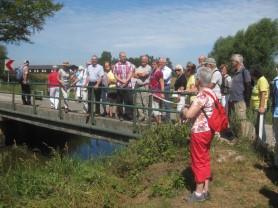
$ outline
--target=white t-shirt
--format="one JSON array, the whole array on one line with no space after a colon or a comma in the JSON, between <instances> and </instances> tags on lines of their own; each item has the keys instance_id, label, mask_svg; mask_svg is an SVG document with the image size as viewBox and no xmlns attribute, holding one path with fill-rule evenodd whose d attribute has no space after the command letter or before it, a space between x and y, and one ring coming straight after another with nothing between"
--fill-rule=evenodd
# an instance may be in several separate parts
<instances>
[{"instance_id":1,"label":"white t-shirt","mask_svg":"<svg viewBox=\"0 0 278 208\"><path fill-rule=\"evenodd\" d=\"M164 66L162 70L164 82L166 82L163 84L167 85L170 85L171 83L172 71L169 67L165 66Z\"/></svg>"},{"instance_id":2,"label":"white t-shirt","mask_svg":"<svg viewBox=\"0 0 278 208\"><path fill-rule=\"evenodd\" d=\"M220 72L217 68L215 68L212 73L211 82L212 83L216 84L215 85L215 86L212 90L216 95L218 99L221 99L222 95L221 96L221 91L220 87L222 83L222 76Z\"/></svg>"}]
</instances>

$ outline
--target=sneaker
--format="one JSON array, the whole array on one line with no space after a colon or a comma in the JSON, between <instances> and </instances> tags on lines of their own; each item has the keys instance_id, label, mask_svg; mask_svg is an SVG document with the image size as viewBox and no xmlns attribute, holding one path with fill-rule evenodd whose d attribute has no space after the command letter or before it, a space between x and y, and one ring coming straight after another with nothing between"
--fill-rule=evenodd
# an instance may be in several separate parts
<instances>
[{"instance_id":1,"label":"sneaker","mask_svg":"<svg viewBox=\"0 0 278 208\"><path fill-rule=\"evenodd\" d=\"M203 194L205 199L208 200L206 199L210 199L210 193L208 192L204 192Z\"/></svg>"},{"instance_id":2,"label":"sneaker","mask_svg":"<svg viewBox=\"0 0 278 208\"><path fill-rule=\"evenodd\" d=\"M203 193L202 192L201 196L197 196L196 193L197 192L193 192L187 199L187 202L192 203L197 202L201 202L206 200L206 199Z\"/></svg>"}]
</instances>

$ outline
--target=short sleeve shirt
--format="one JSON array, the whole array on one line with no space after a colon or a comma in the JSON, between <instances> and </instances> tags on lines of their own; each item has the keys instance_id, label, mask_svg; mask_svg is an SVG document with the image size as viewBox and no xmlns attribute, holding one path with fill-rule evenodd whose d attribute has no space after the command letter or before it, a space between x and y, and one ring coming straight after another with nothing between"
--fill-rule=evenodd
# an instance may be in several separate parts
<instances>
[{"instance_id":1,"label":"short sleeve shirt","mask_svg":"<svg viewBox=\"0 0 278 208\"><path fill-rule=\"evenodd\" d=\"M150 77L150 81L149 88L152 90L156 90L160 91L161 90L160 79L163 79L163 74L161 70L156 70L152 72ZM158 96L160 96L161 93L154 93Z\"/></svg>"},{"instance_id":2,"label":"short sleeve shirt","mask_svg":"<svg viewBox=\"0 0 278 208\"><path fill-rule=\"evenodd\" d=\"M186 78L184 74L183 74L177 78L175 82L174 87L174 88L176 92L180 87L184 87L185 89L186 85Z\"/></svg>"},{"instance_id":3,"label":"short sleeve shirt","mask_svg":"<svg viewBox=\"0 0 278 208\"><path fill-rule=\"evenodd\" d=\"M165 85L169 85L171 84L172 72L172 71L169 67L165 66L164 67L162 70L164 82Z\"/></svg>"},{"instance_id":4,"label":"short sleeve shirt","mask_svg":"<svg viewBox=\"0 0 278 208\"><path fill-rule=\"evenodd\" d=\"M215 87L212 89L213 91L216 95L218 99L221 99L222 95L221 94L221 89L220 87L222 83L222 76L219 70L216 67L212 73L211 83L215 84Z\"/></svg>"},{"instance_id":5,"label":"short sleeve shirt","mask_svg":"<svg viewBox=\"0 0 278 208\"><path fill-rule=\"evenodd\" d=\"M138 72L136 73L140 72L142 73L146 73L148 74L144 77L140 78L136 78L136 84L140 86L142 86L148 84L149 84L149 80L152 69L151 69L150 65L148 65L144 66L146 67L140 66L139 67L135 69L135 73Z\"/></svg>"},{"instance_id":6,"label":"short sleeve shirt","mask_svg":"<svg viewBox=\"0 0 278 208\"><path fill-rule=\"evenodd\" d=\"M78 82L76 83L79 87L84 84L84 70L78 70L75 75L78 80Z\"/></svg>"},{"instance_id":7,"label":"short sleeve shirt","mask_svg":"<svg viewBox=\"0 0 278 208\"><path fill-rule=\"evenodd\" d=\"M195 76L194 75L190 75L187 81L186 88L186 90L189 90L192 85L195 85Z\"/></svg>"},{"instance_id":8,"label":"short sleeve shirt","mask_svg":"<svg viewBox=\"0 0 278 208\"><path fill-rule=\"evenodd\" d=\"M96 82L104 75L104 71L102 66L98 64L94 65L96 66L92 65L89 65L87 71L87 75L90 83L91 82Z\"/></svg>"},{"instance_id":9,"label":"short sleeve shirt","mask_svg":"<svg viewBox=\"0 0 278 208\"><path fill-rule=\"evenodd\" d=\"M193 105L197 105L202 108L203 108L204 111L201 111L193 121L193 125L191 131L193 133L199 133L203 132L210 131L210 128L208 124L208 121L204 113L209 117L211 116L215 105L212 97L205 93L206 91L210 93L213 96L215 96L213 91L211 89L207 88L204 89L198 93L192 104ZM215 97L214 97L215 100L217 98Z\"/></svg>"},{"instance_id":10,"label":"short sleeve shirt","mask_svg":"<svg viewBox=\"0 0 278 208\"><path fill-rule=\"evenodd\" d=\"M54 71L55 72L51 72L48 76L48 79L49 87L58 87L59 85L58 76L58 72Z\"/></svg>"},{"instance_id":11,"label":"short sleeve shirt","mask_svg":"<svg viewBox=\"0 0 278 208\"><path fill-rule=\"evenodd\" d=\"M257 110L259 108L260 102L260 92L266 92L265 107L266 109L267 105L267 101L269 96L269 84L267 80L264 76L263 76L259 78L256 83L252 90L251 101L252 108Z\"/></svg>"},{"instance_id":12,"label":"short sleeve shirt","mask_svg":"<svg viewBox=\"0 0 278 208\"><path fill-rule=\"evenodd\" d=\"M117 62L114 67L113 72L116 76L122 79L127 79L130 73L133 73L134 69L134 67L130 62L126 61L126 63ZM127 85L127 87L131 88L132 87L131 85L131 81L130 79ZM121 82L117 81L117 86L119 86L119 88L122 84Z\"/></svg>"},{"instance_id":13,"label":"short sleeve shirt","mask_svg":"<svg viewBox=\"0 0 278 208\"><path fill-rule=\"evenodd\" d=\"M112 87L116 87L116 79L112 71L110 70L107 75L108 81L108 86L112 88Z\"/></svg>"}]
</instances>

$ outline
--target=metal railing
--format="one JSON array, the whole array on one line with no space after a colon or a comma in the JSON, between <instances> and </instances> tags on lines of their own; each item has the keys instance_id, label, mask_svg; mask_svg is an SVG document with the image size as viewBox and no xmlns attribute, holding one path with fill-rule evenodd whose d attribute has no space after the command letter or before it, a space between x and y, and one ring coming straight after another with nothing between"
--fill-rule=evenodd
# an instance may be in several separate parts
<instances>
[{"instance_id":1,"label":"metal railing","mask_svg":"<svg viewBox=\"0 0 278 208\"><path fill-rule=\"evenodd\" d=\"M85 87L76 85L69 88L74 88L78 87L87 88L87 92L91 91L91 100L81 100L81 103L85 102L92 107L89 115L89 119L90 125L96 125L96 114L95 110L97 105L109 105L124 108L132 108L132 115L133 131L135 134L138 130L137 126L140 122L138 119L138 114L137 110L140 109L144 110L146 112L147 120L147 124L151 125L152 121L152 112L157 111L167 113L180 113L176 110L176 106L175 102L171 103L171 109L159 108L152 108L153 97L153 93L160 93L173 95L174 94L178 94L182 96L192 96L196 93L183 92L167 91L157 91L141 89L121 88L112 88L117 93L122 90L127 91L131 93L133 104L129 105L121 103L116 103L104 102L100 100L98 102L95 97L95 88L89 86ZM64 98L62 94L62 86L60 85L55 86L51 85L51 87L59 87L59 97L44 95L44 92L42 96L36 93L41 90L46 91L49 86L45 83L30 83L31 89L31 94L27 94L32 97L32 102L33 114L36 115L37 113L37 103L36 99L42 99L46 98L49 99L51 98L58 99L58 119L62 121L63 120L62 103L63 100L70 101L76 101L80 102L80 99L70 98ZM21 92L16 92L16 87L19 91L19 82L0 82L0 93L12 94L12 98L11 103L13 111L17 111L16 107L15 96L18 95L28 95ZM148 106L139 105L136 101L136 97L142 92L148 93ZM99 90L111 90L111 88L101 86L103 87L99 87ZM7 90L2 90L3 86L10 86L5 88Z\"/></svg>"}]
</instances>

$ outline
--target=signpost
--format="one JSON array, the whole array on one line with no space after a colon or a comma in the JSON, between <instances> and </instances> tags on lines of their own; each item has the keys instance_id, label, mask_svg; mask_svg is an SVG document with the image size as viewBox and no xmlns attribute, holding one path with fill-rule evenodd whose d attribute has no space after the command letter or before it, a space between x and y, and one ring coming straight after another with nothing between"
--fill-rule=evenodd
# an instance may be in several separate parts
<instances>
[{"instance_id":1,"label":"signpost","mask_svg":"<svg viewBox=\"0 0 278 208\"><path fill-rule=\"evenodd\" d=\"M14 60L9 59L5 59L5 61L4 70L7 71L8 75L8 81L9 83L10 79L9 75L10 71L14 71L13 64Z\"/></svg>"}]
</instances>

